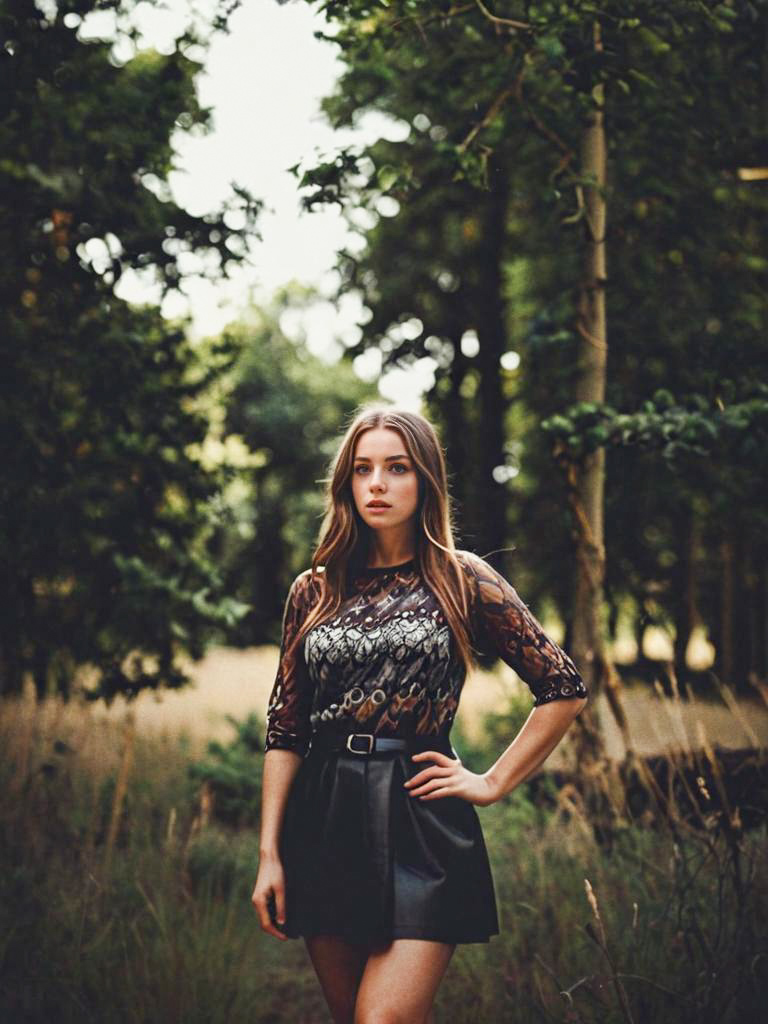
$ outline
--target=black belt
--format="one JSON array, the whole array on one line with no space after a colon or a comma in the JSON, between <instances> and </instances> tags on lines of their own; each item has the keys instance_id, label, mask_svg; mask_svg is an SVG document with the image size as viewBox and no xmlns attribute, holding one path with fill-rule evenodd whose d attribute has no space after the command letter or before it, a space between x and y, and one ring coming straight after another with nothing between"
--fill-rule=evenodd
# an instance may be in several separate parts
<instances>
[{"instance_id":1,"label":"black belt","mask_svg":"<svg viewBox=\"0 0 768 1024\"><path fill-rule=\"evenodd\" d=\"M365 756L375 752L393 750L404 750L416 752L422 750L441 750L450 756L452 749L449 741L446 737L426 736L416 736L404 738L378 736L370 733L340 733L329 730L319 730L311 735L310 750L342 751Z\"/></svg>"}]
</instances>

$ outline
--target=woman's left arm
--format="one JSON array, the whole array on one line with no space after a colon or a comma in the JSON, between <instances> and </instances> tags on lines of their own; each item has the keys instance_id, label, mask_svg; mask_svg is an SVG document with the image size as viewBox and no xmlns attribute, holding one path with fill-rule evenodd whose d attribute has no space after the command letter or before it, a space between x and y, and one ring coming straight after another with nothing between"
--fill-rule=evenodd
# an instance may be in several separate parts
<instances>
[{"instance_id":1,"label":"woman's left arm","mask_svg":"<svg viewBox=\"0 0 768 1024\"><path fill-rule=\"evenodd\" d=\"M426 768L405 782L404 786L410 794L423 800L430 800L448 796L458 796L480 806L486 806L497 801L527 779L545 760L563 737L573 720L587 702L587 697L553 701L544 706L534 707L517 736L492 766L482 774L473 773L459 761L439 751L424 751L411 755L414 762L434 762L436 766Z\"/></svg>"},{"instance_id":2,"label":"woman's left arm","mask_svg":"<svg viewBox=\"0 0 768 1024\"><path fill-rule=\"evenodd\" d=\"M546 634L541 624L506 578L479 556L471 555L465 563L470 570L474 601L474 618L481 642L499 655L530 688L535 698L533 710L520 731L509 746L483 776L493 801L499 799L525 780L542 764L564 736L574 719L587 703L588 695L583 679L569 655Z\"/></svg>"},{"instance_id":3,"label":"woman's left arm","mask_svg":"<svg viewBox=\"0 0 768 1024\"><path fill-rule=\"evenodd\" d=\"M576 716L587 703L587 697L577 699L559 700L534 708L514 740L483 776L487 784L490 802L495 802L523 782L542 764L564 736Z\"/></svg>"},{"instance_id":4,"label":"woman's left arm","mask_svg":"<svg viewBox=\"0 0 768 1024\"><path fill-rule=\"evenodd\" d=\"M553 751L588 700L588 692L581 676L569 655L552 640L506 578L481 557L469 552L460 552L460 558L470 584L472 605L472 634L482 648L497 653L529 687L535 698L533 709L517 736L492 766L482 775L475 774L442 752L426 751L412 755L413 761L433 761L435 765L420 772L404 784L411 794L427 801L454 794L479 805L489 805L504 796L531 775Z\"/></svg>"}]
</instances>

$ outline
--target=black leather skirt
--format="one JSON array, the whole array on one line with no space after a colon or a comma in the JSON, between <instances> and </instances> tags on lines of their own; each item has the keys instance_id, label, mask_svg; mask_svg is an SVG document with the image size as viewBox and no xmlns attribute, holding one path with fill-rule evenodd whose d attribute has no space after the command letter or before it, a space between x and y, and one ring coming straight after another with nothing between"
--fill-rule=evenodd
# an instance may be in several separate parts
<instances>
[{"instance_id":1,"label":"black leather skirt","mask_svg":"<svg viewBox=\"0 0 768 1024\"><path fill-rule=\"evenodd\" d=\"M330 751L315 740L301 765L290 790L280 837L280 851L285 877L286 920L280 929L291 938L330 933L356 943L383 942L396 938L421 938L453 943L487 942L499 929L493 878L479 819L473 803L454 795L421 801L402 786L405 781L435 762L410 760L416 750L432 749L457 757L448 736L409 739L409 749L354 753L346 749ZM368 744L355 739L352 745L365 751Z\"/></svg>"}]
</instances>

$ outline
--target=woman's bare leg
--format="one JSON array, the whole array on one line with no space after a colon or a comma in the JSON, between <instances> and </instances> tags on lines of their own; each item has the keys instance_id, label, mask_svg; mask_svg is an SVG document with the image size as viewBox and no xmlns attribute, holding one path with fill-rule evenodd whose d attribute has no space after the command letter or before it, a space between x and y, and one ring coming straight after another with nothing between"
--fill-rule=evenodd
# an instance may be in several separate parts
<instances>
[{"instance_id":1,"label":"woman's bare leg","mask_svg":"<svg viewBox=\"0 0 768 1024\"><path fill-rule=\"evenodd\" d=\"M357 995L353 1024L415 1024L420 1021L429 1024L432 1006L437 989L455 949L455 944L416 939L396 939L385 946L373 948L365 965Z\"/></svg>"},{"instance_id":2,"label":"woman's bare leg","mask_svg":"<svg viewBox=\"0 0 768 1024\"><path fill-rule=\"evenodd\" d=\"M334 935L319 935L305 937L305 944L335 1024L353 1024L355 1003L359 984L370 950L364 946L353 945Z\"/></svg>"}]
</instances>

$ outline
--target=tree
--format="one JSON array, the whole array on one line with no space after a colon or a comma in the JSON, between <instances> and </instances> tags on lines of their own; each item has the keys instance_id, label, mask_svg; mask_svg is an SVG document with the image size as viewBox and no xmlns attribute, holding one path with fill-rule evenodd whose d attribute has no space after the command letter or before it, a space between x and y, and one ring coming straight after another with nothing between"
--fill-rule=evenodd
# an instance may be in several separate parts
<instances>
[{"instance_id":1,"label":"tree","mask_svg":"<svg viewBox=\"0 0 768 1024\"><path fill-rule=\"evenodd\" d=\"M413 134L404 143L355 153L350 148L302 174L302 184L313 189L307 203L392 195L401 206L390 227L367 230L369 249L356 260L366 289L366 270L398 241L409 251L409 226L425 222L424 166L431 168L430 186L442 190L458 178L478 185L477 210L505 172L513 195L524 195L518 214L535 243L554 249L557 220L560 251L529 291L541 310L527 340L535 362L535 344L572 353L571 395L552 394L558 416L543 424L564 473L572 508L577 554L572 634L577 660L593 691L617 695L616 678L605 652L602 613L604 577L603 484L606 445L624 460L616 445L639 443L646 414L616 413L626 429L611 432L602 421L618 408L659 401L659 431L652 436L658 453L671 457L667 441L680 421L706 420L713 438L719 430L722 397L711 393L711 367L690 356L696 345L695 335L669 323L679 306L660 304L653 291L685 283L687 309L704 297L699 270L723 272L722 249L733 246L732 226L720 214L710 217L714 197L727 195L731 213L751 220L758 196L742 197L737 167L761 165L759 82L765 79L765 56L755 44L766 32L765 4L555 4L518 5L497 17L485 4L440 5L411 2L322 4L348 69L326 110L350 119L368 108L384 111L416 127L419 115L438 128L429 154ZM751 312L763 286L742 271L761 264L751 227L739 247L742 270L728 296ZM762 393L739 370L743 357L737 356L721 389L742 415L750 408L759 422ZM678 232L664 267L654 237L642 238L629 250L624 239L651 209L658 224ZM734 340L723 350L735 352L744 341L754 365L765 366L756 321L733 310ZM398 294L374 276L372 294L386 309L365 341L376 344L386 335L385 316L397 317ZM688 258L680 252L698 245L699 225L690 208L694 196L705 202L703 222L712 230L691 271L669 274ZM632 340L626 351L614 351L615 376L606 378L610 306L622 310L616 333ZM681 355L681 403L666 398L670 353ZM745 472L743 496L751 497L761 460L740 446ZM612 267L643 259L642 274L633 278L606 272L606 242ZM587 744L597 751L600 741L588 715L579 716ZM647 368L643 388L625 369L635 358ZM640 332L634 306L648 294L648 321ZM648 472L650 495L658 491L658 466ZM660 169L659 157L672 149L677 157ZM725 440L703 451L733 451ZM702 472L694 456L686 467L691 475ZM410 316L413 307L400 296L400 310ZM420 340L410 339L406 355L417 352ZM436 230L451 216L435 217ZM610 126L604 139L603 116Z\"/></svg>"},{"instance_id":2,"label":"tree","mask_svg":"<svg viewBox=\"0 0 768 1024\"><path fill-rule=\"evenodd\" d=\"M32 671L39 696L51 686L67 695L77 666L92 665L98 678L90 696L135 695L140 689L187 682L175 659L182 648L199 657L208 638L222 626L232 626L246 609L223 594L219 574L205 553L205 538L223 513L216 503L226 474L205 470L191 453L209 429L195 403L238 354L229 342L212 347L205 366L178 326L164 322L155 309L134 309L113 294L123 270L155 267L165 293L182 282L181 254L204 251L217 257L221 273L244 256L246 238L254 229L259 204L237 185L224 211L196 218L172 202L167 182L173 163L172 131L207 128L211 113L198 105L193 84L201 65L185 54L201 40L185 32L170 55L141 51L121 67L105 42L82 42L77 35L78 19L101 7L129 13L131 4L82 0L60 2L48 17L30 0L6 0L0 9L0 27L6 41L0 62L0 184L4 201L0 215L0 300L3 312L0 424L4 440L0 544L3 596L0 614L0 667L2 692L19 692L25 671ZM233 231L227 224L226 212L239 209L243 226Z\"/></svg>"},{"instance_id":3,"label":"tree","mask_svg":"<svg viewBox=\"0 0 768 1024\"><path fill-rule=\"evenodd\" d=\"M358 379L349 363L325 361L310 353L303 335L294 340L286 337L280 325L286 313L309 307L320 298L313 290L291 285L280 291L268 307L250 311L244 323L233 325L228 331L242 354L229 375L220 434L227 439L238 439L247 455L237 479L238 500L232 502L239 529L226 522L209 545L223 574L227 592L250 606L250 611L230 634L231 640L247 645L259 638L279 641L280 620L288 587L295 576L308 567L323 515L323 482L346 423L361 403L377 397L377 388Z\"/></svg>"}]
</instances>

